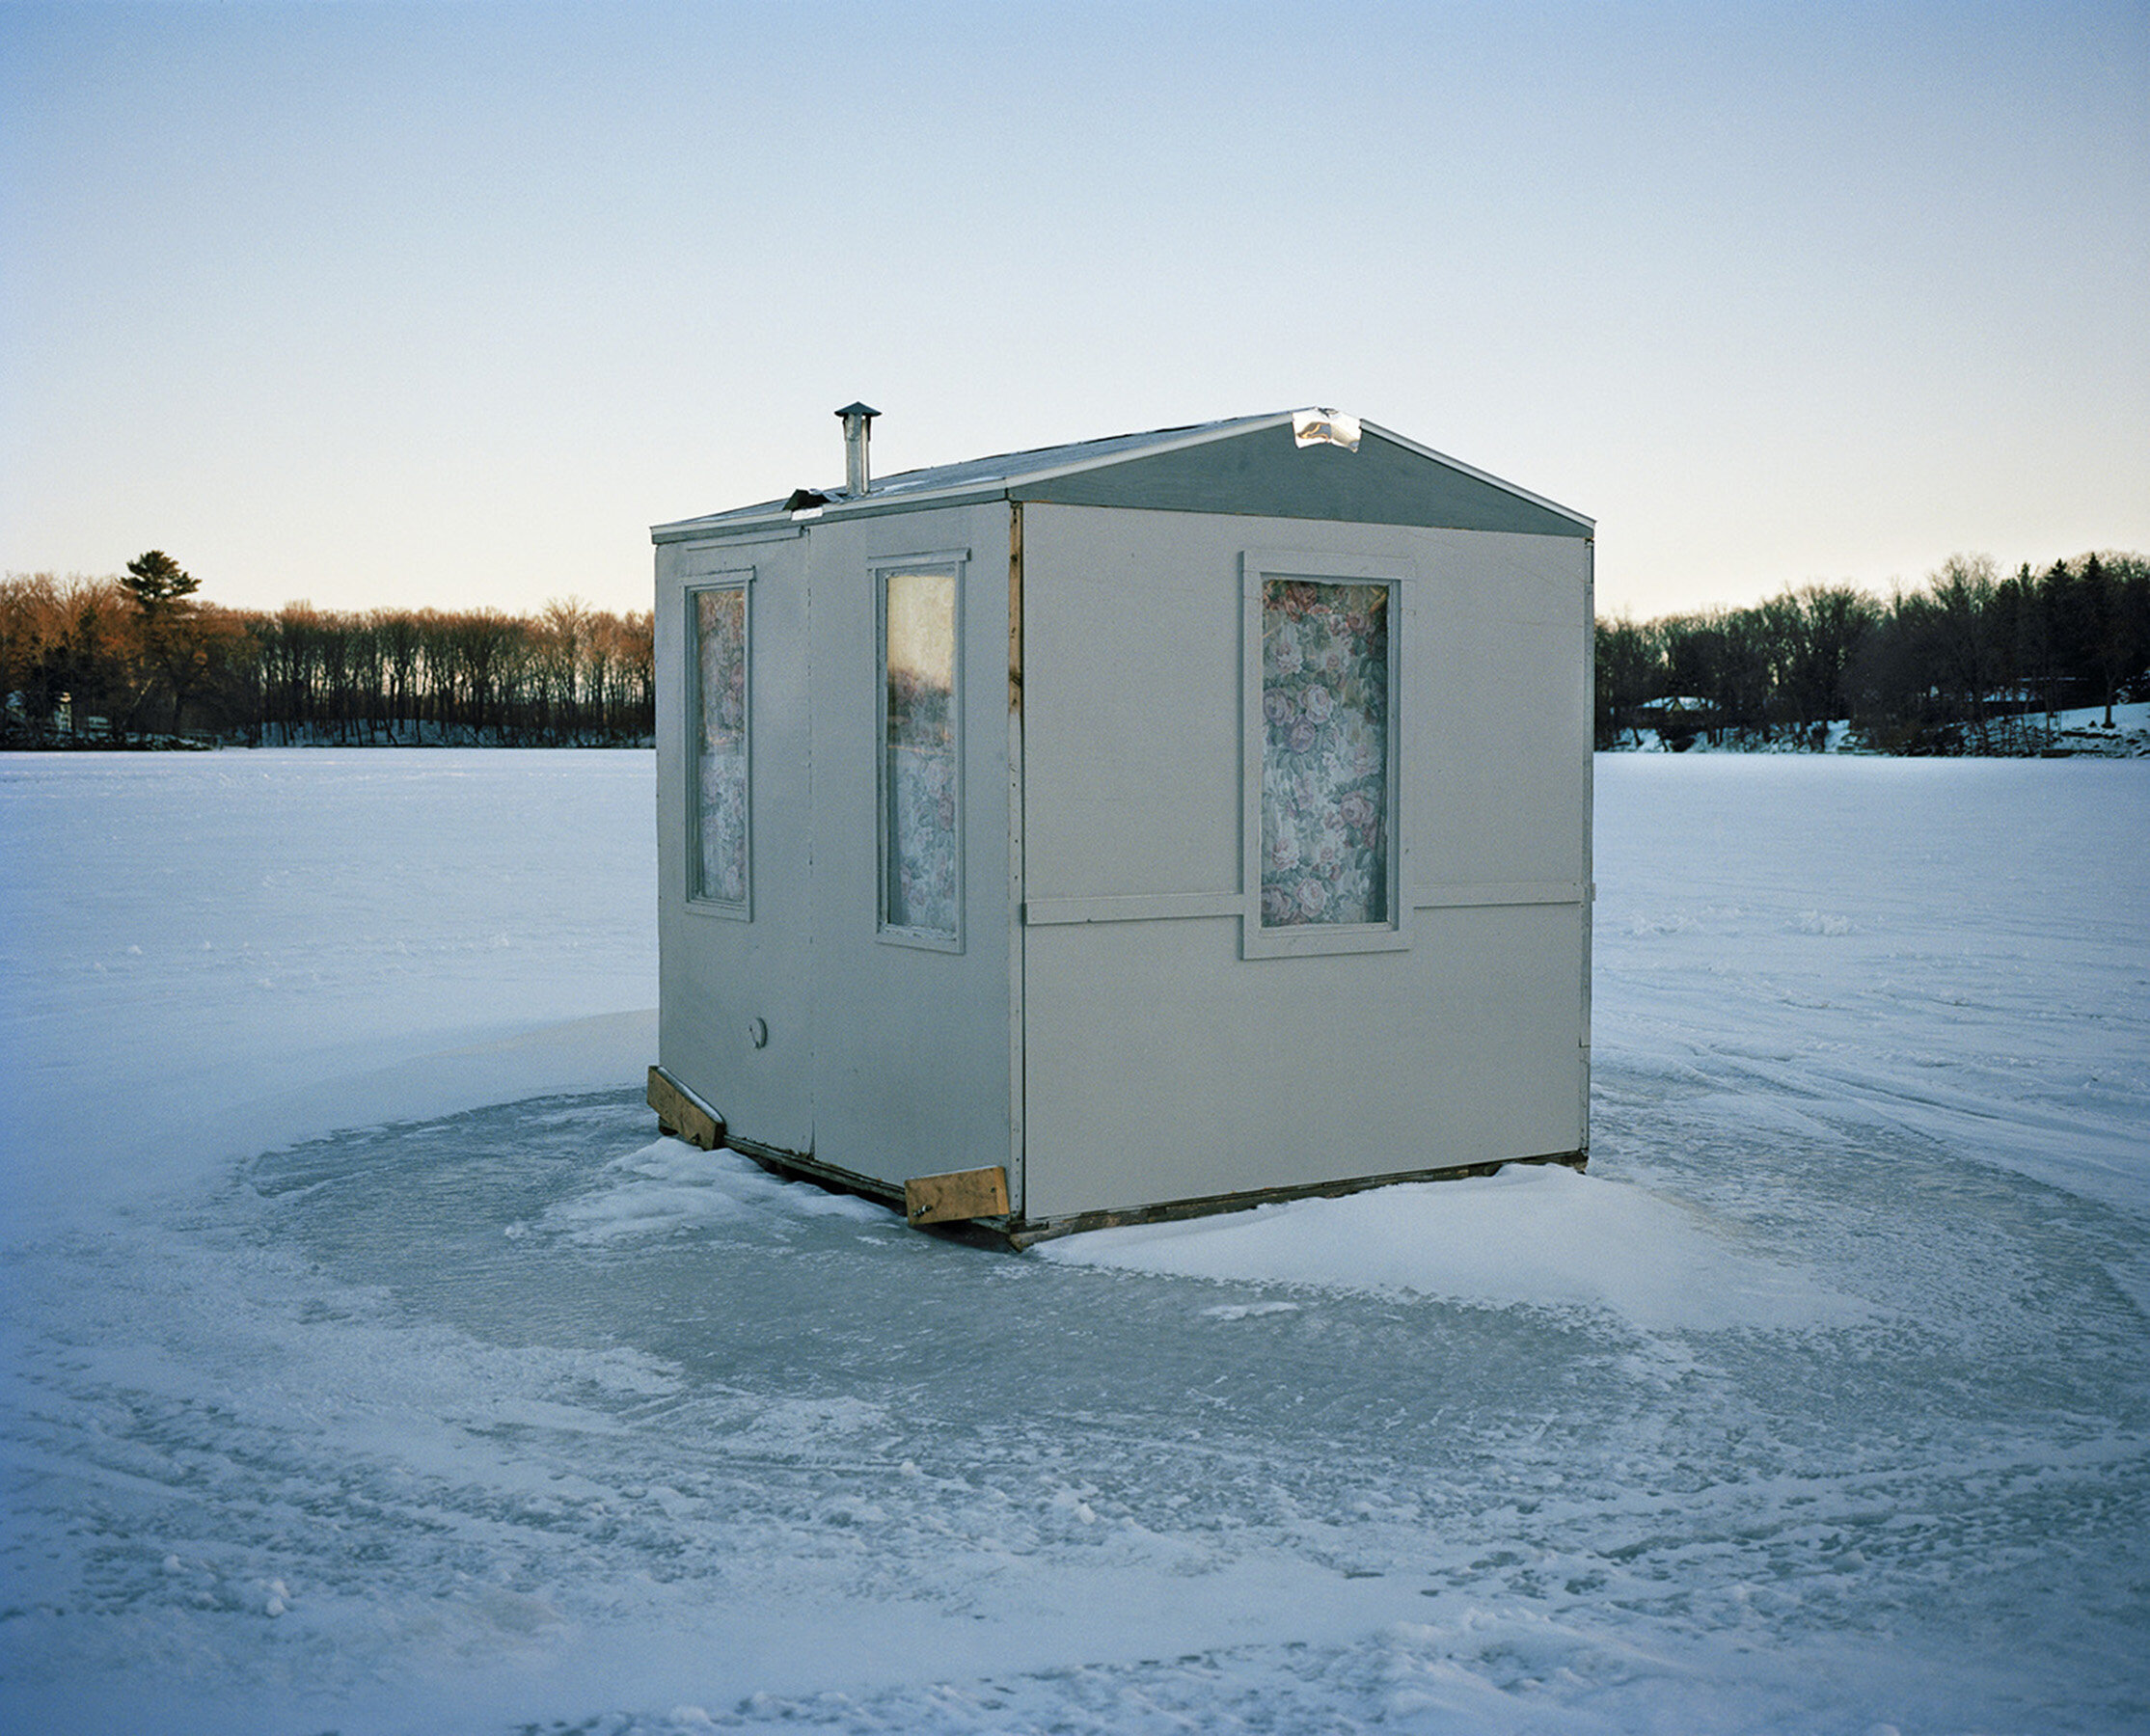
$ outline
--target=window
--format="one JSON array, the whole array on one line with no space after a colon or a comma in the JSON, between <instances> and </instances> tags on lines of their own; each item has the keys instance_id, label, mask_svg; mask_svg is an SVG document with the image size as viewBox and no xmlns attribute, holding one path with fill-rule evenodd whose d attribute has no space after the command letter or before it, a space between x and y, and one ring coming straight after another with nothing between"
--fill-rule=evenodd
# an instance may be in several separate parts
<instances>
[{"instance_id":1,"label":"window","mask_svg":"<svg viewBox=\"0 0 2150 1736\"><path fill-rule=\"evenodd\" d=\"M1241 950L1248 955L1381 949L1408 944L1398 908L1400 870L1396 708L1401 619L1399 575L1367 571L1363 563L1308 556L1250 556L1246 561L1247 671L1245 732L1248 804L1242 886L1249 899Z\"/></svg>"},{"instance_id":2,"label":"window","mask_svg":"<svg viewBox=\"0 0 2150 1736\"><path fill-rule=\"evenodd\" d=\"M692 707L694 782L691 800L690 898L742 918L749 914L750 862L748 625L747 575L734 581L689 589L690 631L694 652L694 683Z\"/></svg>"},{"instance_id":3,"label":"window","mask_svg":"<svg viewBox=\"0 0 2150 1736\"><path fill-rule=\"evenodd\" d=\"M961 950L963 872L960 689L960 558L930 558L877 568L881 690L880 824L880 930L888 938L946 950Z\"/></svg>"}]
</instances>

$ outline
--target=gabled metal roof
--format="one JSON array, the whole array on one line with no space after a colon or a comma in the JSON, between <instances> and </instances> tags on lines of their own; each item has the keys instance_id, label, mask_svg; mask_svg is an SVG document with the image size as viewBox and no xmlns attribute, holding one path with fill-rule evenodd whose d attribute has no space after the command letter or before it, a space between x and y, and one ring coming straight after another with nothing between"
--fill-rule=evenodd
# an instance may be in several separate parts
<instances>
[{"instance_id":1,"label":"gabled metal roof","mask_svg":"<svg viewBox=\"0 0 2150 1736\"><path fill-rule=\"evenodd\" d=\"M998 499L1122 507L1415 525L1590 537L1593 520L1366 421L1357 452L1330 445L1299 446L1293 433L1295 412L1284 411L1006 453L880 477L858 498L839 488L799 490L790 497L653 527L654 541L681 541L809 518L848 518Z\"/></svg>"}]
</instances>

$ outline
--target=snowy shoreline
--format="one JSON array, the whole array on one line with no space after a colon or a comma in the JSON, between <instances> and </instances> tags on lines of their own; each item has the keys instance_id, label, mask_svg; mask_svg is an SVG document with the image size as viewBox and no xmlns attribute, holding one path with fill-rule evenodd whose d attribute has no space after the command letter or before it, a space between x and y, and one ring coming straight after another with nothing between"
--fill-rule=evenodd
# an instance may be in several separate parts
<instances>
[{"instance_id":1,"label":"snowy shoreline","mask_svg":"<svg viewBox=\"0 0 2150 1736\"><path fill-rule=\"evenodd\" d=\"M2150 701L2115 705L2109 724L2104 707L2090 707L2038 716L2043 742L2035 750L1982 753L1968 749L1957 753L1891 754L1864 743L1846 719L1819 724L1820 746L1783 736L1757 740L1736 731L1701 731L1674 739L1654 728L1625 728L1602 753L1714 753L1834 755L1876 758L2120 759L2150 758Z\"/></svg>"}]
</instances>

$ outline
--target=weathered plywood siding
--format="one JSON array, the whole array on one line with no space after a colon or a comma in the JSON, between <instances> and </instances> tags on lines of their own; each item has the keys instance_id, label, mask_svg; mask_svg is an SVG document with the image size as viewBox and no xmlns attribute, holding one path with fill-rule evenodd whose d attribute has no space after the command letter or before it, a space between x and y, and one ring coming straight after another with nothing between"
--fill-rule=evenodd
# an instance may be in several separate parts
<instances>
[{"instance_id":1,"label":"weathered plywood siding","mask_svg":"<svg viewBox=\"0 0 2150 1736\"><path fill-rule=\"evenodd\" d=\"M1025 509L1025 1024L1026 1213L1034 1219L1204 1195L1575 1151L1582 1145L1589 719L1587 672L1579 673L1587 545L1579 539L1060 507L1032 502ZM1399 749L1408 950L1286 959L1241 957L1242 551L1282 545L1407 568Z\"/></svg>"},{"instance_id":2,"label":"weathered plywood siding","mask_svg":"<svg viewBox=\"0 0 2150 1736\"><path fill-rule=\"evenodd\" d=\"M1550 538L1429 532L1417 649L1424 699L1405 721L1408 746L1423 779L1414 808L1413 873L1421 885L1587 881L1592 733L1591 663L1578 649L1591 636L1585 579L1589 544Z\"/></svg>"},{"instance_id":3,"label":"weathered plywood siding","mask_svg":"<svg viewBox=\"0 0 2150 1736\"><path fill-rule=\"evenodd\" d=\"M722 1115L729 1137L901 1186L912 1176L1010 1163L1011 932L1007 765L1008 506L997 504L800 526L773 540L661 544L658 552L659 770L661 995L660 1059L666 1070ZM892 556L969 551L961 589L966 834L964 949L952 953L892 943L878 935L878 610L873 566ZM751 919L688 902L693 670L687 599L695 583L751 568Z\"/></svg>"},{"instance_id":4,"label":"weathered plywood siding","mask_svg":"<svg viewBox=\"0 0 2150 1736\"><path fill-rule=\"evenodd\" d=\"M811 1151L813 1136L808 1079L817 1000L810 963L809 713L807 705L808 541L794 531L755 540L659 546L655 614L658 685L658 821L660 836L660 1060L667 1071L719 1111L733 1133L780 1151ZM688 902L694 678L688 595L694 585L750 571L751 921ZM767 1043L756 1048L748 1032L753 1019L763 1020Z\"/></svg>"},{"instance_id":5,"label":"weathered plywood siding","mask_svg":"<svg viewBox=\"0 0 2150 1736\"><path fill-rule=\"evenodd\" d=\"M1025 1208L1033 1220L1195 1197L1578 1151L1579 906L1528 906L1422 911L1410 951L1241 961L1234 919L1033 928L1027 935L1029 1176Z\"/></svg>"}]
</instances>

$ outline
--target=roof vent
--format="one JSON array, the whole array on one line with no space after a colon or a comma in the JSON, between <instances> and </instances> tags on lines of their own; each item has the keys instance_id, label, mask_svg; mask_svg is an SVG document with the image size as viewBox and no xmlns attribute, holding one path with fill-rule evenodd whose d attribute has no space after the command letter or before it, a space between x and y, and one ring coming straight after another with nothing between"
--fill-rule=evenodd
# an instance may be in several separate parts
<instances>
[{"instance_id":1,"label":"roof vent","mask_svg":"<svg viewBox=\"0 0 2150 1736\"><path fill-rule=\"evenodd\" d=\"M1356 453L1362 440L1359 419L1324 407L1294 411L1293 419L1294 439L1298 447L1303 448L1318 444L1330 444Z\"/></svg>"},{"instance_id":2,"label":"roof vent","mask_svg":"<svg viewBox=\"0 0 2150 1736\"><path fill-rule=\"evenodd\" d=\"M871 420L881 413L861 402L855 402L834 412L843 420L846 450L847 493L854 498L862 497L870 491L870 471L868 457Z\"/></svg>"}]
</instances>

